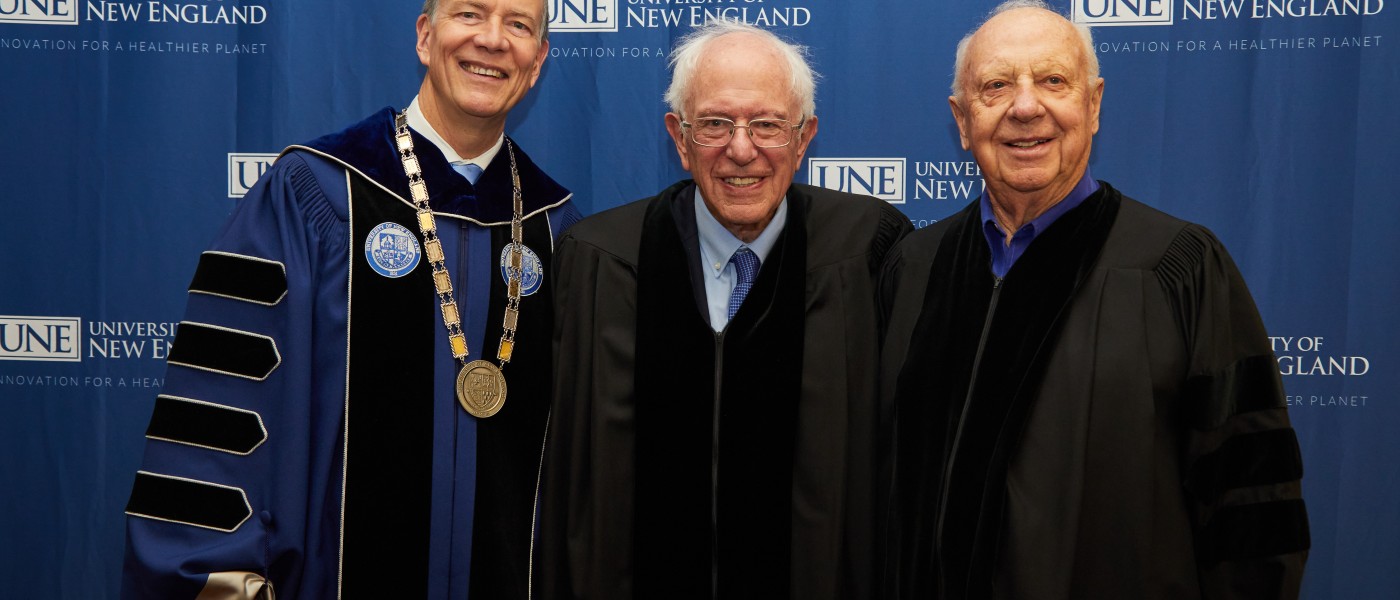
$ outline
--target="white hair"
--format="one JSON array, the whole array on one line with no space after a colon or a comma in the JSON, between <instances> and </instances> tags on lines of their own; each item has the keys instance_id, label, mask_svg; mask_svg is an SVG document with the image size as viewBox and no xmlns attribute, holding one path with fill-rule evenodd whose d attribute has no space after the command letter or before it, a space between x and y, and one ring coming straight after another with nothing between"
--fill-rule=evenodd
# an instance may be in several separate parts
<instances>
[{"instance_id":1,"label":"white hair","mask_svg":"<svg viewBox=\"0 0 1400 600\"><path fill-rule=\"evenodd\" d=\"M727 20L713 20L689 33L680 39L670 56L669 63L673 73L671 82L663 98L675 113L684 115L684 104L689 98L691 80L707 46L715 40L726 35L738 33L750 33L769 43L788 64L789 88L800 106L802 121L815 113L815 91L817 75L807 61L807 48L786 40L767 30L742 22Z\"/></svg>"},{"instance_id":2,"label":"white hair","mask_svg":"<svg viewBox=\"0 0 1400 600\"><path fill-rule=\"evenodd\" d=\"M1073 26L1082 41L1088 79L1092 81L1099 76L1099 63L1095 51L1091 29L1087 25L1074 22L1052 8L1043 0L1007 0L997 6L980 22L958 42L955 57L955 69L951 89L952 95L962 100L963 96L963 89L967 68L965 63L967 50L971 40L987 21L1002 13L1021 8L1038 8L1052 13L1063 18Z\"/></svg>"}]
</instances>

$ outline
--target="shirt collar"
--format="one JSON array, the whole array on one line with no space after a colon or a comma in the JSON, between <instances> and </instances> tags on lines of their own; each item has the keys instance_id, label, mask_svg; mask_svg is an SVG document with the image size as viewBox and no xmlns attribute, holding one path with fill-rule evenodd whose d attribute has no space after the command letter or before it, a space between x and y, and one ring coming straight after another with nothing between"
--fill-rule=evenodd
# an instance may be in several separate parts
<instances>
[{"instance_id":1,"label":"shirt collar","mask_svg":"<svg viewBox=\"0 0 1400 600\"><path fill-rule=\"evenodd\" d=\"M447 161L452 165L475 164L485 170L503 146L504 140L503 132L498 138L494 145L481 155L468 159L462 158L431 125L423 114L416 95L407 110L408 125L440 150Z\"/></svg>"},{"instance_id":2,"label":"shirt collar","mask_svg":"<svg viewBox=\"0 0 1400 600\"><path fill-rule=\"evenodd\" d=\"M719 277L733 254L739 247L746 246L754 252L761 264L773 248L785 225L787 208L786 198L782 199L772 220L760 235L751 243L745 244L724 227L710 212L703 200L700 190L696 186L694 197L697 230L703 266L710 277Z\"/></svg>"},{"instance_id":3,"label":"shirt collar","mask_svg":"<svg viewBox=\"0 0 1400 600\"><path fill-rule=\"evenodd\" d=\"M1061 216L1076 207L1100 188L1099 184L1092 176L1090 170L1087 166L1080 180L1064 199L1052 206L1039 216L1024 225L1016 233L1026 232L1032 240L1046 229ZM984 192L979 201L984 232L990 244L994 246L1005 243L1005 234L997 223L990 203L989 194Z\"/></svg>"}]
</instances>

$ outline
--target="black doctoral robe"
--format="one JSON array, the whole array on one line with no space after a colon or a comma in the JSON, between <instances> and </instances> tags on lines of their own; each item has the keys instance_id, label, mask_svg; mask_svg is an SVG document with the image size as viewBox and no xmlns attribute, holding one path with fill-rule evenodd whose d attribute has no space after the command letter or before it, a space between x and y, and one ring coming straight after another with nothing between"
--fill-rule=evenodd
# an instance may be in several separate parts
<instances>
[{"instance_id":1,"label":"black doctoral robe","mask_svg":"<svg viewBox=\"0 0 1400 600\"><path fill-rule=\"evenodd\" d=\"M788 223L739 311L720 335L712 330L704 313L692 200L694 184L686 180L655 196L587 218L564 234L556 253L556 390L546 458L539 581L543 598L863 598L873 592L877 331L874 281L887 250L911 229L908 219L884 202L799 184L788 189Z\"/></svg>"},{"instance_id":2,"label":"black doctoral robe","mask_svg":"<svg viewBox=\"0 0 1400 600\"><path fill-rule=\"evenodd\" d=\"M881 294L888 327L882 350L881 394L894 405L893 493L883 595L892 598L1296 598L1309 542L1307 519L1300 493L1301 458L1285 407L1278 369L1256 308L1235 265L1211 232L1139 204L1106 185L1043 232L1001 281L994 279L977 203L941 223L911 235L892 252L882 275Z\"/></svg>"}]
</instances>

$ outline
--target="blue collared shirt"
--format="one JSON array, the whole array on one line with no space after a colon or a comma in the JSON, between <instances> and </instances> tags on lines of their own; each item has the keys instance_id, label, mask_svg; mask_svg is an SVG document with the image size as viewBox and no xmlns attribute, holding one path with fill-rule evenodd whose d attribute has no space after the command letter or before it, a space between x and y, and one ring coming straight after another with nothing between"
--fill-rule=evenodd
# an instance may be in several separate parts
<instances>
[{"instance_id":1,"label":"blue collared shirt","mask_svg":"<svg viewBox=\"0 0 1400 600\"><path fill-rule=\"evenodd\" d=\"M1086 166L1085 174L1065 198L1031 221L1025 224L1014 233L1008 244L1004 232L995 219L988 193L984 192L980 199L980 205L984 234L989 245L992 257L991 267L994 275L999 279L1004 277L1037 236L1044 231L1061 216L1079 205L1089 196L1096 192L1100 187Z\"/></svg>"},{"instance_id":2,"label":"blue collared shirt","mask_svg":"<svg viewBox=\"0 0 1400 600\"><path fill-rule=\"evenodd\" d=\"M740 240L715 219L705 204L697 186L694 199L697 230L699 241L700 257L710 322L715 332L723 331L728 322L728 310L729 298L737 282L737 270L729 261L734 252L745 245L757 256L761 265L769 255L785 225L787 208L786 199L782 200L772 220L753 242L746 244Z\"/></svg>"}]
</instances>

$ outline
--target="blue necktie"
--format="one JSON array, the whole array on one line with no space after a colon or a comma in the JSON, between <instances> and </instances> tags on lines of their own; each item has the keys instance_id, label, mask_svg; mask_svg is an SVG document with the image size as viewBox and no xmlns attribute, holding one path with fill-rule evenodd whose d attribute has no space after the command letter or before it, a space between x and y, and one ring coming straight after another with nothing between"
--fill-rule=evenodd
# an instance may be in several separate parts
<instances>
[{"instance_id":1,"label":"blue necktie","mask_svg":"<svg viewBox=\"0 0 1400 600\"><path fill-rule=\"evenodd\" d=\"M759 267L759 258L747 247L740 247L732 256L729 262L735 265L738 277L737 282L729 298L728 313L728 318L732 320L752 286Z\"/></svg>"},{"instance_id":2,"label":"blue necktie","mask_svg":"<svg viewBox=\"0 0 1400 600\"><path fill-rule=\"evenodd\" d=\"M455 171L464 176L468 181L474 185L483 171L481 167L473 163L463 163L459 164L455 163L451 165Z\"/></svg>"}]
</instances>

